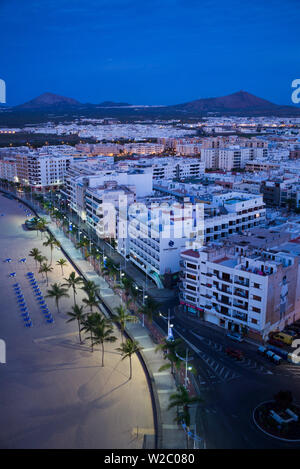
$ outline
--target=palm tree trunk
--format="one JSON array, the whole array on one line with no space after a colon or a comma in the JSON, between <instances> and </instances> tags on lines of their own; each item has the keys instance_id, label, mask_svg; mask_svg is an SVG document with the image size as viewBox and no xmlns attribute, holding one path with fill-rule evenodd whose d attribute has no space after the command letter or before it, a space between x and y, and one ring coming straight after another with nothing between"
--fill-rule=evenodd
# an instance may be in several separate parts
<instances>
[{"instance_id":1,"label":"palm tree trunk","mask_svg":"<svg viewBox=\"0 0 300 469\"><path fill-rule=\"evenodd\" d=\"M56 300L57 312L60 313L59 308L59 300L57 297Z\"/></svg>"},{"instance_id":2,"label":"palm tree trunk","mask_svg":"<svg viewBox=\"0 0 300 469\"><path fill-rule=\"evenodd\" d=\"M53 249L51 245L51 252L50 261L50 265L52 265L52 261Z\"/></svg>"},{"instance_id":3,"label":"palm tree trunk","mask_svg":"<svg viewBox=\"0 0 300 469\"><path fill-rule=\"evenodd\" d=\"M128 379L132 379L132 359L131 355L129 356L130 362L130 378Z\"/></svg>"},{"instance_id":4,"label":"palm tree trunk","mask_svg":"<svg viewBox=\"0 0 300 469\"><path fill-rule=\"evenodd\" d=\"M80 325L80 321L78 318L78 325L79 335L80 345L82 343L81 336Z\"/></svg>"},{"instance_id":5,"label":"palm tree trunk","mask_svg":"<svg viewBox=\"0 0 300 469\"><path fill-rule=\"evenodd\" d=\"M75 287L73 287L74 302L74 307L76 304L76 298Z\"/></svg>"},{"instance_id":6,"label":"palm tree trunk","mask_svg":"<svg viewBox=\"0 0 300 469\"><path fill-rule=\"evenodd\" d=\"M47 272L45 272L47 285L48 287L48 276Z\"/></svg>"},{"instance_id":7,"label":"palm tree trunk","mask_svg":"<svg viewBox=\"0 0 300 469\"><path fill-rule=\"evenodd\" d=\"M102 367L104 367L104 345L102 341Z\"/></svg>"}]
</instances>

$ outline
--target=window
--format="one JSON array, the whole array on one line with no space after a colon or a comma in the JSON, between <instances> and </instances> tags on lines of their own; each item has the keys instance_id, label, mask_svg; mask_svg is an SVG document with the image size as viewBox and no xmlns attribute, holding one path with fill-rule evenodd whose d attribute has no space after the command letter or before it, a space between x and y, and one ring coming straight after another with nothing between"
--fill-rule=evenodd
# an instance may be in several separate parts
<instances>
[{"instance_id":1,"label":"window","mask_svg":"<svg viewBox=\"0 0 300 469\"><path fill-rule=\"evenodd\" d=\"M251 323L255 324L259 324L258 323L257 319L251 318Z\"/></svg>"},{"instance_id":2,"label":"window","mask_svg":"<svg viewBox=\"0 0 300 469\"><path fill-rule=\"evenodd\" d=\"M187 278L194 280L197 280L197 276L196 275L192 275L187 273L186 275L186 279Z\"/></svg>"},{"instance_id":3,"label":"window","mask_svg":"<svg viewBox=\"0 0 300 469\"><path fill-rule=\"evenodd\" d=\"M253 300L261 302L259 301L261 301L261 297L254 295L253 296Z\"/></svg>"},{"instance_id":4,"label":"window","mask_svg":"<svg viewBox=\"0 0 300 469\"><path fill-rule=\"evenodd\" d=\"M186 300L193 301L191 302L196 302L196 298L194 297L192 297L188 295L186 295Z\"/></svg>"},{"instance_id":5,"label":"window","mask_svg":"<svg viewBox=\"0 0 300 469\"><path fill-rule=\"evenodd\" d=\"M261 313L261 309L260 308L252 307L253 312L255 312L260 314Z\"/></svg>"},{"instance_id":6,"label":"window","mask_svg":"<svg viewBox=\"0 0 300 469\"><path fill-rule=\"evenodd\" d=\"M196 287L193 286L188 284L187 283L186 288L193 291L196 291Z\"/></svg>"},{"instance_id":7,"label":"window","mask_svg":"<svg viewBox=\"0 0 300 469\"><path fill-rule=\"evenodd\" d=\"M187 265L186 263L187 268L193 269L197 269L197 266L194 264L187 263Z\"/></svg>"},{"instance_id":8,"label":"window","mask_svg":"<svg viewBox=\"0 0 300 469\"><path fill-rule=\"evenodd\" d=\"M259 289L261 288L261 285L257 283L254 283L254 288Z\"/></svg>"}]
</instances>

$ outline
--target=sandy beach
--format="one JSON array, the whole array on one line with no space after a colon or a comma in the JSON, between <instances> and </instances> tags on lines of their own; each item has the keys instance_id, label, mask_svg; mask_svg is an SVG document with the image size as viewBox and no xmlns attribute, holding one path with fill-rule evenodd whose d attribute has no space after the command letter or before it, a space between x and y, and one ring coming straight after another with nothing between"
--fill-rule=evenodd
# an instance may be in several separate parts
<instances>
[{"instance_id":1,"label":"sandy beach","mask_svg":"<svg viewBox=\"0 0 300 469\"><path fill-rule=\"evenodd\" d=\"M49 325L45 320L25 274L32 270L45 297L47 289L45 279L39 274L33 259L28 256L29 251L36 247L50 259L50 248L43 246L40 234L25 229L26 214L23 206L0 195L0 234L0 338L6 341L7 363L0 366L0 448L142 448L143 433L153 433L153 416L150 396L145 375L137 357L133 356L133 379L129 381L129 364L127 360L121 361L121 355L114 350L120 346L120 332L115 330L118 343L106 345L105 368L101 368L101 352L97 345L91 353L89 340L79 345L77 322L66 323L67 313L73 304L72 290L69 297L60 301L61 314L58 314L53 299L45 298L55 322ZM20 284L33 324L32 328L25 328L13 287L16 282ZM52 265L54 269L49 276L49 286L55 282L63 282L61 267L56 265L57 260L64 257L60 249L54 249ZM64 269L64 277L68 277L74 269L68 262ZM79 291L77 297L78 304L86 294ZM16 278L9 278L10 272L16 272ZM10 263L3 262L7 258L13 259ZM26 263L18 262L26 256Z\"/></svg>"}]
</instances>

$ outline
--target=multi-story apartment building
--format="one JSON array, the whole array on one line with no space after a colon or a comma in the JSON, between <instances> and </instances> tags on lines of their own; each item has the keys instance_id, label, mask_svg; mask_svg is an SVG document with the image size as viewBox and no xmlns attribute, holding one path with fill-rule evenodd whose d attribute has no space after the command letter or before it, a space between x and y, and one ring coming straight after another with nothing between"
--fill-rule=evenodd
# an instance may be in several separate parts
<instances>
[{"instance_id":1,"label":"multi-story apartment building","mask_svg":"<svg viewBox=\"0 0 300 469\"><path fill-rule=\"evenodd\" d=\"M73 158L71 156L49 155L41 155L37 153L31 153L25 154L21 153L15 155L17 177L17 181L24 185L30 186L35 189L40 190L51 187L58 188L64 183L64 176Z\"/></svg>"},{"instance_id":2,"label":"multi-story apartment building","mask_svg":"<svg viewBox=\"0 0 300 469\"><path fill-rule=\"evenodd\" d=\"M17 170L16 161L12 158L7 157L3 157L0 161L0 178L9 181L16 182L17 180Z\"/></svg>"},{"instance_id":3,"label":"multi-story apartment building","mask_svg":"<svg viewBox=\"0 0 300 469\"><path fill-rule=\"evenodd\" d=\"M86 222L89 227L93 230L99 238L112 238L118 241L117 247L120 253L125 256L128 252L128 207L135 203L136 197L135 186L119 186L116 181L107 181L102 186L98 186L86 189L85 198Z\"/></svg>"},{"instance_id":4,"label":"multi-story apartment building","mask_svg":"<svg viewBox=\"0 0 300 469\"><path fill-rule=\"evenodd\" d=\"M201 236L201 231L203 234L203 208L198 206L198 210L191 204L186 205L174 202L174 199L167 197L163 199L160 197L159 199L151 198L151 205L146 203L138 205L135 211L129 214L129 223L128 228L130 260L154 280L158 287L162 287L161 275L171 273L175 273L179 271L180 252L188 246L193 246L194 241L198 238L198 243L203 244L203 236Z\"/></svg>"},{"instance_id":5,"label":"multi-story apartment building","mask_svg":"<svg viewBox=\"0 0 300 469\"><path fill-rule=\"evenodd\" d=\"M177 179L192 178L198 178L205 173L205 165L204 161L199 158L153 158L151 159L147 159L139 160L135 165L137 168L152 167L153 171L153 180L161 180L179 178Z\"/></svg>"},{"instance_id":6,"label":"multi-story apartment building","mask_svg":"<svg viewBox=\"0 0 300 469\"><path fill-rule=\"evenodd\" d=\"M290 243L290 233L273 233L268 230L256 229L242 236L234 236L221 246L213 244L205 246L198 250L187 249L181 253L181 269L180 302L184 310L218 326L231 330L242 332L248 332L250 336L264 339L271 330L280 329L300 316L300 277L299 273L300 237Z\"/></svg>"}]
</instances>

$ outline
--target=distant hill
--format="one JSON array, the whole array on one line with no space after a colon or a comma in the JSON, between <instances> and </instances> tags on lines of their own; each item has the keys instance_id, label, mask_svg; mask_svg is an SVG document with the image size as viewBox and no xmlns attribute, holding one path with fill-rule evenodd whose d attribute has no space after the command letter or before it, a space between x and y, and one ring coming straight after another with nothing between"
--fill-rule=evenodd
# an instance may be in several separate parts
<instances>
[{"instance_id":1,"label":"distant hill","mask_svg":"<svg viewBox=\"0 0 300 469\"><path fill-rule=\"evenodd\" d=\"M130 104L129 103L125 103L121 102L119 103L111 101L105 101L97 105L97 107L117 107L130 106Z\"/></svg>"},{"instance_id":2,"label":"distant hill","mask_svg":"<svg viewBox=\"0 0 300 469\"><path fill-rule=\"evenodd\" d=\"M285 111L289 110L296 113L300 113L300 109L292 106L281 106L256 96L245 91L240 91L223 97L207 98L200 99L185 103L172 106L174 108L193 113L197 112L204 113L213 112L221 113L238 112L261 113L262 116L265 111L268 115L272 112Z\"/></svg>"},{"instance_id":3,"label":"distant hill","mask_svg":"<svg viewBox=\"0 0 300 469\"><path fill-rule=\"evenodd\" d=\"M158 119L165 120L175 119L185 121L200 119L210 114L217 115L247 116L247 117L270 116L285 117L300 116L300 107L279 105L273 103L245 91L240 91L226 96L200 99L175 105L163 106L132 105L121 102L105 101L99 104L81 103L74 99L47 92L23 104L13 107L0 107L0 125L8 125L13 127L20 126L30 123L35 124L48 121L59 122L72 121L76 118L111 118L126 122L141 120L154 120Z\"/></svg>"},{"instance_id":4,"label":"distant hill","mask_svg":"<svg viewBox=\"0 0 300 469\"><path fill-rule=\"evenodd\" d=\"M46 92L35 98L25 103L16 107L23 109L36 109L56 107L62 107L77 106L81 104L74 99L62 96L48 92Z\"/></svg>"}]
</instances>

